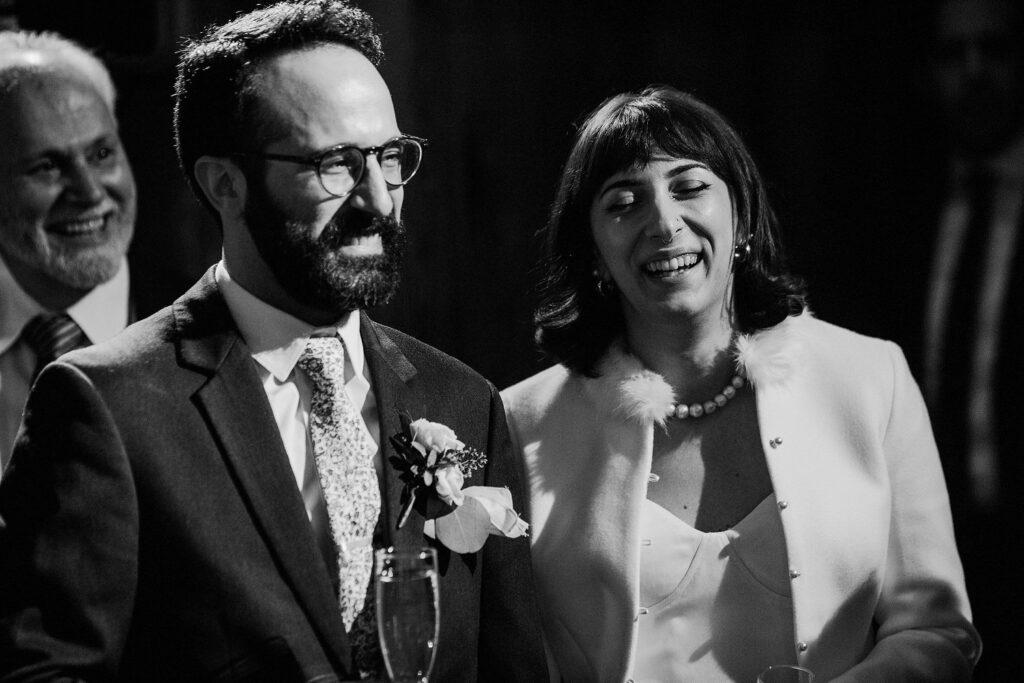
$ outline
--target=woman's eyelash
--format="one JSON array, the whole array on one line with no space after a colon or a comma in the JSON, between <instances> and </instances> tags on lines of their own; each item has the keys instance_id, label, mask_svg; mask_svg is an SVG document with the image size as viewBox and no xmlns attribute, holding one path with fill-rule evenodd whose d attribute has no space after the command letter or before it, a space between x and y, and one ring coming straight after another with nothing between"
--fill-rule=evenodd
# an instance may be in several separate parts
<instances>
[{"instance_id":1,"label":"woman's eyelash","mask_svg":"<svg viewBox=\"0 0 1024 683\"><path fill-rule=\"evenodd\" d=\"M711 186L707 183L701 182L695 185L678 188L675 192L675 194L690 194L706 190Z\"/></svg>"},{"instance_id":2,"label":"woman's eyelash","mask_svg":"<svg viewBox=\"0 0 1024 683\"><path fill-rule=\"evenodd\" d=\"M614 200L609 203L606 210L610 212L621 212L629 209L637 205L642 200L634 195ZM672 192L675 196L688 196L702 192L710 188L711 184L704 182L698 182L695 184L689 184L675 188Z\"/></svg>"}]
</instances>

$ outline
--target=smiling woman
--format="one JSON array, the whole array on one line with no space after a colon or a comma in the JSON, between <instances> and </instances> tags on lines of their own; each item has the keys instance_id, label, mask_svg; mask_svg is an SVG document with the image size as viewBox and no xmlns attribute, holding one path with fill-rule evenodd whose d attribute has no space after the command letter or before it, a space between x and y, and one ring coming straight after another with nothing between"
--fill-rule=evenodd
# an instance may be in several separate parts
<instances>
[{"instance_id":1,"label":"smiling woman","mask_svg":"<svg viewBox=\"0 0 1024 683\"><path fill-rule=\"evenodd\" d=\"M715 246L721 250L719 263L731 265L732 255L739 254L742 262L728 278L719 278L720 296L726 298L738 329L749 332L773 325L804 308L804 285L786 270L775 223L758 170L738 135L718 113L695 98L670 88L652 88L639 95L630 93L613 97L596 109L582 126L565 167L544 238L546 277L540 288L541 302L536 315L540 345L575 370L587 375L622 328L623 306L599 292L594 278L621 287L629 283L609 279L598 235L607 221L633 225L644 219L647 242L661 244L669 231L674 236L667 254L676 255L682 242L676 232L687 220L717 207L719 231ZM708 228L705 218L687 225L686 243L693 247ZM735 296L727 296L724 286L735 287ZM663 227L650 223L664 220L671 223ZM701 252L697 259L711 257L711 252Z\"/></svg>"},{"instance_id":2,"label":"smiling woman","mask_svg":"<svg viewBox=\"0 0 1024 683\"><path fill-rule=\"evenodd\" d=\"M597 270L602 280L615 282L620 291L628 329L644 334L645 322L679 314L690 318L707 317L727 320L734 238L732 205L727 185L705 165L688 159L675 159L658 154L643 166L614 174L599 190L592 204L590 218L596 250Z\"/></svg>"},{"instance_id":3,"label":"smiling woman","mask_svg":"<svg viewBox=\"0 0 1024 683\"><path fill-rule=\"evenodd\" d=\"M801 664L823 680L967 681L979 650L953 535L947 495L924 404L898 346L820 322L806 310L803 284L785 269L775 223L758 170L738 136L716 110L668 86L608 99L583 122L567 162L545 235L545 276L536 318L539 345L560 363L502 392L511 428L529 474L533 563L555 677L567 681L751 681L770 664Z\"/></svg>"}]
</instances>

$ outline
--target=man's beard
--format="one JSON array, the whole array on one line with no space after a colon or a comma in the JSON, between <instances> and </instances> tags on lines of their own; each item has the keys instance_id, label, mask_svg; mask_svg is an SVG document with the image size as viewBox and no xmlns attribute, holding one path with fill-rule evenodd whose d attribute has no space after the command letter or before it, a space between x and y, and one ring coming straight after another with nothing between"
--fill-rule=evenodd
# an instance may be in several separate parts
<instances>
[{"instance_id":1,"label":"man's beard","mask_svg":"<svg viewBox=\"0 0 1024 683\"><path fill-rule=\"evenodd\" d=\"M295 300L318 310L340 316L349 311L368 308L388 303L398 288L400 267L404 256L406 231L403 224L392 215L381 218L352 208L334 215L317 238L313 237L310 223L288 218L264 192L250 194L244 213L245 220L257 250L284 290ZM384 253L378 255L348 256L339 252L354 237L380 234Z\"/></svg>"},{"instance_id":2,"label":"man's beard","mask_svg":"<svg viewBox=\"0 0 1024 683\"><path fill-rule=\"evenodd\" d=\"M107 215L103 238L88 245L75 245L73 238L49 236L41 223L26 218L0 205L0 250L9 266L13 263L66 287L86 292L112 279L119 271L133 236L135 220L135 205L133 198L123 203Z\"/></svg>"}]
</instances>

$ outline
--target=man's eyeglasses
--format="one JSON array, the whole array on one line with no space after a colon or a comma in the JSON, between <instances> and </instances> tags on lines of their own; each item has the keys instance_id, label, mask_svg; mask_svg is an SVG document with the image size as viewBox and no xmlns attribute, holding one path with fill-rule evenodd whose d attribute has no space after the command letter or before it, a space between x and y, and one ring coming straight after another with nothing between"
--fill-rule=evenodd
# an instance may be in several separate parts
<instances>
[{"instance_id":1,"label":"man's eyeglasses","mask_svg":"<svg viewBox=\"0 0 1024 683\"><path fill-rule=\"evenodd\" d=\"M319 181L325 191L336 197L345 197L359 185L365 173L368 155L376 155L385 180L392 189L406 184L416 173L422 160L422 147L425 139L404 135L389 140L382 145L363 148L350 145L339 145L309 157L258 152L238 152L233 155L310 165L315 168Z\"/></svg>"}]
</instances>

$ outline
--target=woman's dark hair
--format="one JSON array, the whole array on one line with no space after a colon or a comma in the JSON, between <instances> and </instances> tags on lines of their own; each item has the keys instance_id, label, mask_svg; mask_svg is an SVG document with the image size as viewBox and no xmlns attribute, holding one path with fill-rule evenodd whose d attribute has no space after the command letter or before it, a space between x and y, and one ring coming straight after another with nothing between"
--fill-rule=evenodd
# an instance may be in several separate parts
<instances>
[{"instance_id":1,"label":"woman's dark hair","mask_svg":"<svg viewBox=\"0 0 1024 683\"><path fill-rule=\"evenodd\" d=\"M175 86L174 130L178 160L195 195L216 215L194 178L194 164L202 155L225 156L235 152L256 151L274 138L276 122L263 112L260 80L255 77L267 59L288 51L307 49L326 44L340 44L355 49L377 67L383 59L381 41L372 18L363 11L339 0L290 0L269 5L241 15L221 26L212 26L196 39L187 42L180 52Z\"/></svg>"},{"instance_id":2,"label":"woman's dark hair","mask_svg":"<svg viewBox=\"0 0 1024 683\"><path fill-rule=\"evenodd\" d=\"M595 377L596 363L625 326L617 297L600 295L595 286L595 248L590 225L590 206L599 186L613 174L632 167L646 165L655 153L702 162L728 186L737 218L735 241L741 251L749 244L749 254L734 261L734 310L739 331L750 332L772 326L804 308L805 284L786 270L777 232L776 219L768 203L765 187L751 156L734 130L718 112L693 96L668 86L650 86L641 92L619 94L605 101L583 121L562 173L560 184L544 233L540 302L535 317L537 341L541 348L574 371Z\"/></svg>"}]
</instances>

